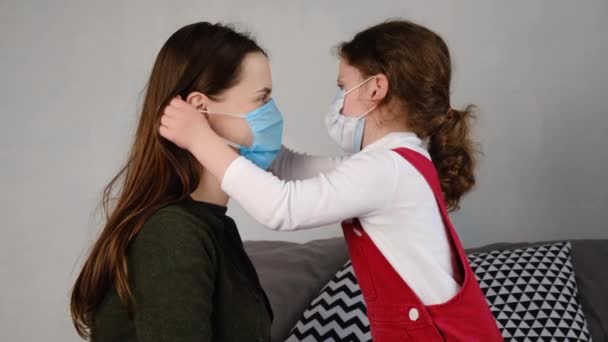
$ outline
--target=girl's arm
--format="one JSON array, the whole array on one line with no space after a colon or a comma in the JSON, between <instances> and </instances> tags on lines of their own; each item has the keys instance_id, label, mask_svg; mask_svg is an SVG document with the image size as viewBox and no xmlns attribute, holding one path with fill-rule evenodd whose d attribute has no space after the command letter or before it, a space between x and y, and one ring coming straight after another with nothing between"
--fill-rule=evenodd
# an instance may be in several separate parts
<instances>
[{"instance_id":1,"label":"girl's arm","mask_svg":"<svg viewBox=\"0 0 608 342\"><path fill-rule=\"evenodd\" d=\"M204 115L191 105L179 98L174 98L165 109L164 114L161 119L161 126L159 131L162 136L179 146L190 151L207 169L219 179L222 179L226 168L240 155L231 148L210 127ZM281 151L271 166L270 171L281 179L290 180L309 178L334 169L349 157L339 157L333 158L312 156L302 153L298 153L283 147Z\"/></svg>"},{"instance_id":2,"label":"girl's arm","mask_svg":"<svg viewBox=\"0 0 608 342\"><path fill-rule=\"evenodd\" d=\"M226 171L222 180L222 188L230 197L234 199L255 219L270 229L284 231L311 228L338 222L352 218L363 217L385 207L392 199L396 190L397 168L391 151L382 151L376 154L368 153L358 154L345 161L334 170L306 180L284 181L258 167L243 157L238 158L232 162Z\"/></svg>"},{"instance_id":3,"label":"girl's arm","mask_svg":"<svg viewBox=\"0 0 608 342\"><path fill-rule=\"evenodd\" d=\"M291 230L316 227L352 218L361 217L383 207L391 200L396 187L397 171L392 152L380 153L360 153L347 159L335 169L305 180L283 181L272 174L261 169L231 149L210 127L204 116L186 102L174 99L166 109L161 121L160 134L180 146L189 150L205 168L221 181L222 189L258 221L273 230Z\"/></svg>"},{"instance_id":4,"label":"girl's arm","mask_svg":"<svg viewBox=\"0 0 608 342\"><path fill-rule=\"evenodd\" d=\"M271 172L279 178L285 180L292 180L305 179L317 176L321 173L325 173L335 169L339 165L348 158L347 156L333 157L314 156L304 153L300 153L283 146L279 154L272 164L269 170Z\"/></svg>"}]
</instances>

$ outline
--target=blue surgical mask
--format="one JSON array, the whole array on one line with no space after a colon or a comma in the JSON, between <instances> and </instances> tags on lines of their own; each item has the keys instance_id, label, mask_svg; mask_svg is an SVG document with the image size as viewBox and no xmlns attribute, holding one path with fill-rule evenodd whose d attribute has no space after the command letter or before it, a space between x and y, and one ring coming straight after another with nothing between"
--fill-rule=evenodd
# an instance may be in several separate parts
<instances>
[{"instance_id":1,"label":"blue surgical mask","mask_svg":"<svg viewBox=\"0 0 608 342\"><path fill-rule=\"evenodd\" d=\"M278 154L282 146L283 120L282 116L273 99L269 102L246 114L242 115L219 113L213 113L206 111L201 112L213 115L223 115L245 119L252 133L253 139L251 146L243 146L230 141L226 141L229 145L238 149L240 154L264 170L268 169Z\"/></svg>"},{"instance_id":2,"label":"blue surgical mask","mask_svg":"<svg viewBox=\"0 0 608 342\"><path fill-rule=\"evenodd\" d=\"M373 76L353 87L349 91L340 90L337 95L331 107L326 116L325 122L329 135L346 153L356 153L361 150L362 142L366 120L366 116L376 108L376 105L365 112L355 116L346 116L342 114L346 95L351 93L373 78Z\"/></svg>"}]
</instances>

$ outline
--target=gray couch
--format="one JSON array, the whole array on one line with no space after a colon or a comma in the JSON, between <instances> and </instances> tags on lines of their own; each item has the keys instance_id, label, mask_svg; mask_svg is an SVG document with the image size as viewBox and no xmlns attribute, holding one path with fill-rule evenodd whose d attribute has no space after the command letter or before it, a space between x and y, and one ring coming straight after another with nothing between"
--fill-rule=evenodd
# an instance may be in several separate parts
<instances>
[{"instance_id":1,"label":"gray couch","mask_svg":"<svg viewBox=\"0 0 608 342\"><path fill-rule=\"evenodd\" d=\"M279 241L245 241L245 248L257 269L262 284L270 300L275 316L272 331L273 342L283 342L304 311L326 283L333 278L334 274L349 258L343 238L333 238L313 241L303 244ZM580 291L580 299L590 330L595 342L608 342L608 240L573 240L572 245L572 259L575 269L577 283ZM517 248L548 243L547 241L536 243L500 243L468 250L469 253Z\"/></svg>"}]
</instances>

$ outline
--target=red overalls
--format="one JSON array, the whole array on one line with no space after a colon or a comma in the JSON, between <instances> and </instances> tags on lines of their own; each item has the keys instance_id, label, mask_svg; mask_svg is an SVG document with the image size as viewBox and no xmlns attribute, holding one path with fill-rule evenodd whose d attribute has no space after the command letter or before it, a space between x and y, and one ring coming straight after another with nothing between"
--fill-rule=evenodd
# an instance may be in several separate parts
<instances>
[{"instance_id":1,"label":"red overalls","mask_svg":"<svg viewBox=\"0 0 608 342\"><path fill-rule=\"evenodd\" d=\"M411 163L424 177L433 191L438 204L453 247L457 251L459 263L457 272L464 275L461 290L449 301L437 305L425 306L388 262L362 228L357 219L341 223L355 273L365 299L373 342L423 341L428 342L442 341L485 342L504 341L467 259L465 252L449 218L436 171L431 161L424 156L410 149L400 148L394 150Z\"/></svg>"}]
</instances>

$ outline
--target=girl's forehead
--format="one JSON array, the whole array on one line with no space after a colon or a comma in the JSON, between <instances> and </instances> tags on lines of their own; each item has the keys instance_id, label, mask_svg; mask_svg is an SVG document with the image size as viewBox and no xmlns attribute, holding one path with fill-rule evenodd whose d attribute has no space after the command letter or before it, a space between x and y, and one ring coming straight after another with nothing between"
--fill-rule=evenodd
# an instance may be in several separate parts
<instances>
[{"instance_id":1,"label":"girl's forehead","mask_svg":"<svg viewBox=\"0 0 608 342\"><path fill-rule=\"evenodd\" d=\"M360 73L357 68L347 63L345 60L341 59L339 68L338 79L340 81L349 81L356 80L360 77Z\"/></svg>"}]
</instances>

